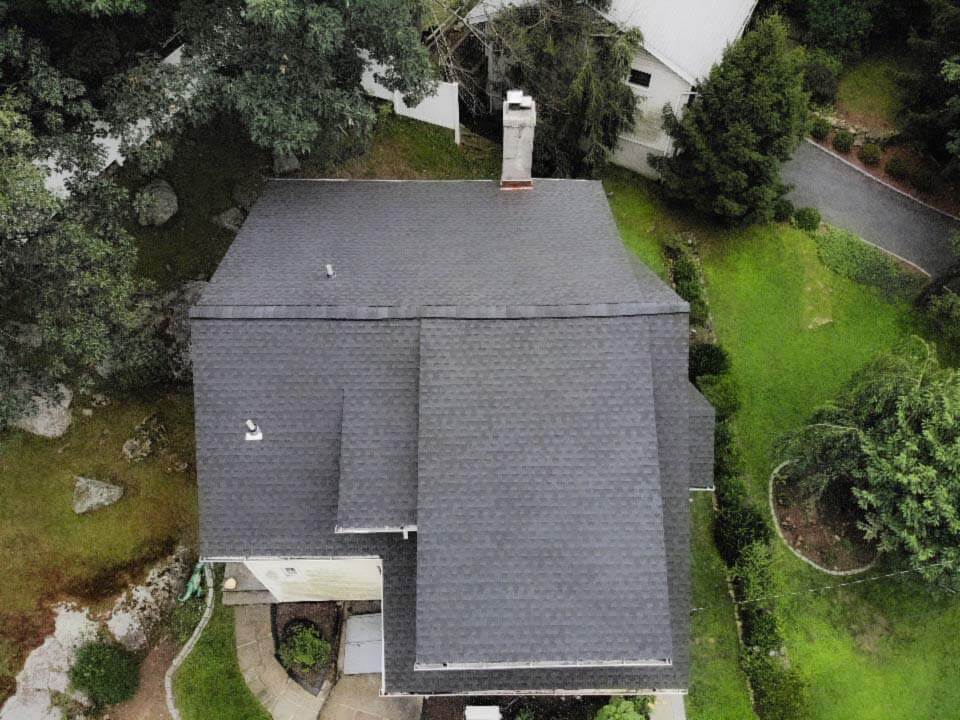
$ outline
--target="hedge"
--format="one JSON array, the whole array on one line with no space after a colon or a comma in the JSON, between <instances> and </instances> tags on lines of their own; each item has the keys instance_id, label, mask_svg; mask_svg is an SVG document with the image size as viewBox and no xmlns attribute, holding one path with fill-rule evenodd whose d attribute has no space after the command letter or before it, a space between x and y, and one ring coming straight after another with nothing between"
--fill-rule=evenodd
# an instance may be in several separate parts
<instances>
[{"instance_id":1,"label":"hedge","mask_svg":"<svg viewBox=\"0 0 960 720\"><path fill-rule=\"evenodd\" d=\"M709 313L697 263L692 251L679 241L666 246L666 252L671 262L671 274L676 291L690 306L690 320L693 325L705 325Z\"/></svg>"},{"instance_id":2,"label":"hedge","mask_svg":"<svg viewBox=\"0 0 960 720\"><path fill-rule=\"evenodd\" d=\"M909 297L918 293L924 282L921 278L906 271L890 256L879 249L866 243L849 231L828 226L816 235L815 239L820 259L828 267L835 272L857 283L878 288L885 292L898 297Z\"/></svg>"}]
</instances>

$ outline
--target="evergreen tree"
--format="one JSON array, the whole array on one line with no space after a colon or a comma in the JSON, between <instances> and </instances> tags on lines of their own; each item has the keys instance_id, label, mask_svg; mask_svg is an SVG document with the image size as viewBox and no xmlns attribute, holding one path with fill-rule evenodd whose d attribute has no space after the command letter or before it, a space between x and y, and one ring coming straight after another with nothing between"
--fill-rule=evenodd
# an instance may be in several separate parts
<instances>
[{"instance_id":1,"label":"evergreen tree","mask_svg":"<svg viewBox=\"0 0 960 720\"><path fill-rule=\"evenodd\" d=\"M534 172L541 176L593 176L606 164L622 133L633 128L638 99L626 82L632 61L640 46L641 36L636 30L618 30L598 13L609 6L609 0L584 3L573 0L542 0L534 5L521 7L512 6L499 13L493 24L493 34L506 66L506 74L512 86L522 88L537 101L538 125L535 137Z\"/></svg>"},{"instance_id":2,"label":"evergreen tree","mask_svg":"<svg viewBox=\"0 0 960 720\"><path fill-rule=\"evenodd\" d=\"M940 367L934 348L917 338L910 343L876 359L853 378L837 401L820 408L805 427L787 437L782 446L783 457L793 462L785 468L784 480L813 496L827 489L848 491L863 513L861 526L867 538L876 541L879 551L917 570L927 580L955 586L960 584L960 418L960 376L955 369Z\"/></svg>"},{"instance_id":3,"label":"evergreen tree","mask_svg":"<svg viewBox=\"0 0 960 720\"><path fill-rule=\"evenodd\" d=\"M774 15L761 20L754 29L726 50L721 63L713 68L680 119L669 105L664 110L664 125L674 141L675 155L661 159L657 164L667 191L670 195L691 201L698 209L728 220L758 222L772 219L774 203L787 191L780 179L780 163L789 158L803 134L807 115L808 97L803 88L803 51L789 46L786 28L779 16Z\"/></svg>"}]
</instances>

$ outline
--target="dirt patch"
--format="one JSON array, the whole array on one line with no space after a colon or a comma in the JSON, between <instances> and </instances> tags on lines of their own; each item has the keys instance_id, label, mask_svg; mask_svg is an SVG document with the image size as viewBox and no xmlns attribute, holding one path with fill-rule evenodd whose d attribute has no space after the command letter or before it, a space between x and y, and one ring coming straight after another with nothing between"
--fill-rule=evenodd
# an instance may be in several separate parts
<instances>
[{"instance_id":1,"label":"dirt patch","mask_svg":"<svg viewBox=\"0 0 960 720\"><path fill-rule=\"evenodd\" d=\"M330 643L332 660L328 666L320 671L306 672L287 670L288 675L309 692L316 695L321 691L325 680L333 680L336 671L341 613L339 604L335 602L304 602L302 603L280 603L271 606L275 647L279 648L279 640L288 624L305 621L313 625L319 630L321 637Z\"/></svg>"},{"instance_id":2,"label":"dirt patch","mask_svg":"<svg viewBox=\"0 0 960 720\"><path fill-rule=\"evenodd\" d=\"M854 628L854 637L856 645L860 650L871 654L876 653L879 645L882 640L889 635L891 631L891 627L886 618L880 615L876 615L868 618Z\"/></svg>"},{"instance_id":3,"label":"dirt patch","mask_svg":"<svg viewBox=\"0 0 960 720\"><path fill-rule=\"evenodd\" d=\"M164 681L165 674L177 651L176 645L168 636L158 642L148 653L141 667L139 688L135 696L129 700L110 709L108 713L109 720L171 720L167 711Z\"/></svg>"},{"instance_id":4,"label":"dirt patch","mask_svg":"<svg viewBox=\"0 0 960 720\"><path fill-rule=\"evenodd\" d=\"M496 705L500 707L504 720L514 720L523 708L531 710L535 718L548 718L552 720L593 720L599 709L609 702L609 697L531 697L525 698L492 696L488 697L428 697L424 699L421 720L463 720L465 705Z\"/></svg>"},{"instance_id":5,"label":"dirt patch","mask_svg":"<svg viewBox=\"0 0 960 720\"><path fill-rule=\"evenodd\" d=\"M864 568L874 561L876 554L875 547L865 539L857 524L860 519L860 512L847 489L824 493L817 501L799 497L784 483L780 475L776 475L773 480L774 509L779 526L788 544L795 550L821 567L836 571L849 571Z\"/></svg>"}]
</instances>

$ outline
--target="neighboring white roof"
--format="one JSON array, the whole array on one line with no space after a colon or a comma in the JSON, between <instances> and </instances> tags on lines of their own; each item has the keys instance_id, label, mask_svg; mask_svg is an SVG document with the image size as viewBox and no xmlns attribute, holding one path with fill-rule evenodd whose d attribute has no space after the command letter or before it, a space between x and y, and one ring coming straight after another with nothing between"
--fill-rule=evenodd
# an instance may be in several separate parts
<instances>
[{"instance_id":1,"label":"neighboring white roof","mask_svg":"<svg viewBox=\"0 0 960 720\"><path fill-rule=\"evenodd\" d=\"M756 0L614 0L604 16L619 25L639 28L643 35L645 49L679 75L692 84L707 75L713 65L719 61L725 48L740 36L756 5ZM486 21L506 6L531 4L537 0L481 0L467 16L468 22L479 23Z\"/></svg>"}]
</instances>

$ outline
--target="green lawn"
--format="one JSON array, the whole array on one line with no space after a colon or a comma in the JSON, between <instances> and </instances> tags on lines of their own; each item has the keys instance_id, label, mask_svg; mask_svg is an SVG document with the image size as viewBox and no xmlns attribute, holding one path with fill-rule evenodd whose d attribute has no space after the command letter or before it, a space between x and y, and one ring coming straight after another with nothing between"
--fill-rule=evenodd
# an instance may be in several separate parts
<instances>
[{"instance_id":1,"label":"green lawn","mask_svg":"<svg viewBox=\"0 0 960 720\"><path fill-rule=\"evenodd\" d=\"M864 361L920 328L908 305L889 301L878 292L837 276L820 262L811 236L782 225L723 231L677 213L656 198L653 186L637 178L628 183L617 172L606 186L615 191L612 203L626 243L645 259L657 255L658 228L673 228L693 234L700 242L714 322L719 339L729 351L743 404L736 425L755 499L765 506L768 473L774 464L770 445L777 435L801 422L818 403L829 398ZM911 581L883 580L820 593L806 592L837 581L806 566L777 541L774 556L784 592L797 593L781 601L790 659L811 685L811 713L815 720L895 720L960 717L960 655L955 648L960 632L960 599L933 599L925 589ZM710 544L707 510L695 504L693 542L695 604L713 607L713 618L694 615L692 686L687 708L692 718L748 717L735 656L720 640L705 653L704 642L725 637L732 627L721 567ZM652 237L638 237L646 227Z\"/></svg>"},{"instance_id":2,"label":"green lawn","mask_svg":"<svg viewBox=\"0 0 960 720\"><path fill-rule=\"evenodd\" d=\"M692 664L691 683L686 703L687 715L690 720L745 720L755 718L750 702L745 676L738 665L739 642L733 617L733 607L725 579L725 567L714 545L711 530L713 516L712 497L706 493L695 493L692 508L692 560L693 606L705 609L694 612L692 619L691 648Z\"/></svg>"},{"instance_id":3,"label":"green lawn","mask_svg":"<svg viewBox=\"0 0 960 720\"><path fill-rule=\"evenodd\" d=\"M0 575L7 581L0 583L0 700L13 689L12 676L18 671L26 650L39 643L52 626L48 604L55 599L72 596L92 603L119 591L151 562L170 552L178 539L192 542L196 525L196 502L192 403L187 395L164 396L117 400L105 407L95 409L93 417L84 417L79 410L90 405L80 396L74 396L74 424L63 438L49 440L14 431L4 434L0 456ZM156 411L170 435L166 450L139 463L130 463L121 455L121 446L140 421ZM71 509L75 474L121 484L125 495L114 506L78 517ZM189 462L187 472L176 471L177 461Z\"/></svg>"},{"instance_id":4,"label":"green lawn","mask_svg":"<svg viewBox=\"0 0 960 720\"><path fill-rule=\"evenodd\" d=\"M173 689L176 704L184 720L270 720L270 716L249 689L238 667L235 644L234 609L221 604L221 593L217 590L213 615L194 648L176 674ZM217 582L219 586L220 577L218 572Z\"/></svg>"},{"instance_id":5,"label":"green lawn","mask_svg":"<svg viewBox=\"0 0 960 720\"><path fill-rule=\"evenodd\" d=\"M898 113L902 106L901 88L896 76L905 69L903 58L884 56L874 56L865 58L842 73L840 80L836 106L839 113L857 124L879 131L894 129Z\"/></svg>"}]
</instances>

